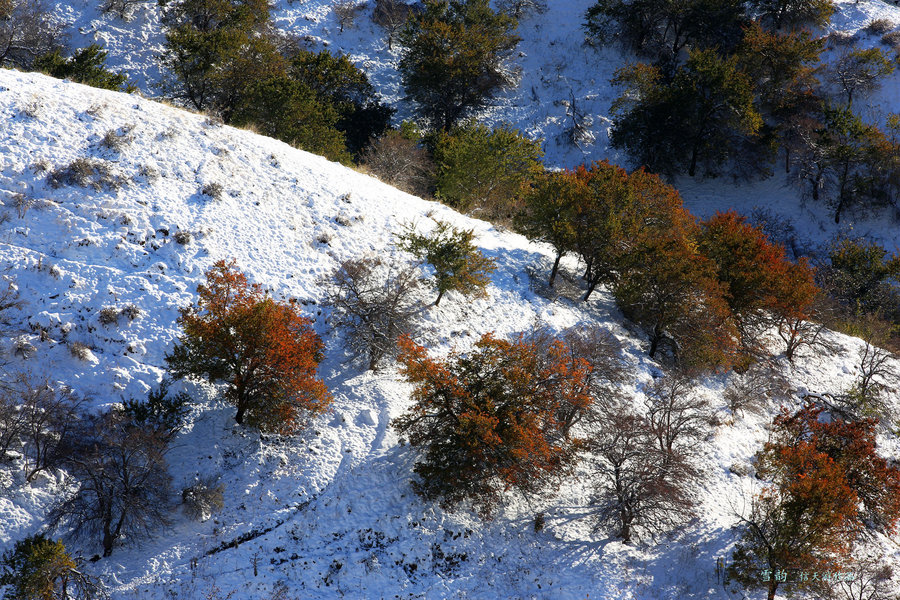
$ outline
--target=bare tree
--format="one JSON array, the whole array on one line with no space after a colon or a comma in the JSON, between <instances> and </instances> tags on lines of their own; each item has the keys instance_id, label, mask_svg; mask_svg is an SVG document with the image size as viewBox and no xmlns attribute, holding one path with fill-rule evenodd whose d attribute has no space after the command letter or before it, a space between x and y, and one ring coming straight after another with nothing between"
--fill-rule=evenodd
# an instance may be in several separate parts
<instances>
[{"instance_id":1,"label":"bare tree","mask_svg":"<svg viewBox=\"0 0 900 600\"><path fill-rule=\"evenodd\" d=\"M67 526L73 536L99 538L103 548L103 556L110 556L114 547L125 539L133 542L150 535L155 528L169 522L167 513L170 502L171 482L164 456L167 449L164 439L154 431L128 425L128 420L120 411L111 411L96 418L83 433L79 446L68 457L70 472L79 482L78 490L51 510L49 520L51 527Z\"/></svg>"},{"instance_id":2,"label":"bare tree","mask_svg":"<svg viewBox=\"0 0 900 600\"><path fill-rule=\"evenodd\" d=\"M25 445L25 462L26 480L31 481L39 472L51 469L61 465L67 452L70 439L79 419L79 408L84 403L67 388L54 388L46 381L34 382L23 374L18 380L16 388L20 404L18 408L23 423L22 440Z\"/></svg>"},{"instance_id":3,"label":"bare tree","mask_svg":"<svg viewBox=\"0 0 900 600\"><path fill-rule=\"evenodd\" d=\"M865 94L877 89L882 79L894 71L894 64L879 48L863 49L856 48L840 55L832 65L829 75L831 81L845 97L847 105L851 105L855 94Z\"/></svg>"},{"instance_id":4,"label":"bare tree","mask_svg":"<svg viewBox=\"0 0 900 600\"><path fill-rule=\"evenodd\" d=\"M693 383L690 377L682 373L674 372L654 381L646 390L646 398L647 420L650 431L655 438L659 448L665 457L675 459L679 456L688 452L702 437L711 415L708 404L703 398L692 394Z\"/></svg>"},{"instance_id":5,"label":"bare tree","mask_svg":"<svg viewBox=\"0 0 900 600\"><path fill-rule=\"evenodd\" d=\"M412 11L412 7L401 0L376 0L375 7L373 14L373 21L379 26L384 29L387 35L389 49L392 49L394 39L404 27Z\"/></svg>"},{"instance_id":6,"label":"bare tree","mask_svg":"<svg viewBox=\"0 0 900 600\"><path fill-rule=\"evenodd\" d=\"M62 47L64 39L64 25L58 22L51 16L41 0L0 0L0 66L11 65L24 69L30 69L35 59Z\"/></svg>"},{"instance_id":7,"label":"bare tree","mask_svg":"<svg viewBox=\"0 0 900 600\"><path fill-rule=\"evenodd\" d=\"M24 306L24 302L20 300L17 287L13 281L8 279L0 279L0 333L8 333L12 327L12 315L11 311L19 309Z\"/></svg>"},{"instance_id":8,"label":"bare tree","mask_svg":"<svg viewBox=\"0 0 900 600\"><path fill-rule=\"evenodd\" d=\"M646 419L630 412L620 405L605 409L601 425L589 444L597 459L595 470L594 497L592 501L599 525L615 524L617 536L627 543L636 535L644 533L655 535L687 520L693 513L693 502L687 492L688 485L693 480L694 471L681 456L668 456L658 448L656 437Z\"/></svg>"},{"instance_id":9,"label":"bare tree","mask_svg":"<svg viewBox=\"0 0 900 600\"><path fill-rule=\"evenodd\" d=\"M397 131L390 131L370 145L364 152L361 160L362 166L383 181L411 194L423 197L429 196L434 186L434 164L428 152L415 141L406 137Z\"/></svg>"},{"instance_id":10,"label":"bare tree","mask_svg":"<svg viewBox=\"0 0 900 600\"><path fill-rule=\"evenodd\" d=\"M858 351L856 366L858 370L856 379L852 386L845 393L837 395L835 399L842 412L851 417L856 418L867 416L884 416L890 409L884 401L884 391L900 382L900 377L896 373L896 369L894 365L895 357L888 351L875 345L873 340L867 339L863 348Z\"/></svg>"},{"instance_id":11,"label":"bare tree","mask_svg":"<svg viewBox=\"0 0 900 600\"><path fill-rule=\"evenodd\" d=\"M773 406L786 399L790 394L790 384L781 372L772 364L766 361L760 361L753 364L743 374L734 374L724 392L723 397L730 411L736 416L746 411L757 412L764 410L768 405Z\"/></svg>"},{"instance_id":12,"label":"bare tree","mask_svg":"<svg viewBox=\"0 0 900 600\"><path fill-rule=\"evenodd\" d=\"M497 0L497 9L511 16L517 20L535 14L543 14L547 9L547 2L544 0Z\"/></svg>"},{"instance_id":13,"label":"bare tree","mask_svg":"<svg viewBox=\"0 0 900 600\"><path fill-rule=\"evenodd\" d=\"M333 11L340 27L340 32L343 32L345 27L352 27L355 20L366 4L360 3L355 0L340 0L333 6Z\"/></svg>"},{"instance_id":14,"label":"bare tree","mask_svg":"<svg viewBox=\"0 0 900 600\"><path fill-rule=\"evenodd\" d=\"M101 6L101 12L114 12L121 18L127 20L132 17L135 9L140 5L157 4L158 0L104 0Z\"/></svg>"},{"instance_id":15,"label":"bare tree","mask_svg":"<svg viewBox=\"0 0 900 600\"><path fill-rule=\"evenodd\" d=\"M900 596L897 592L893 580L895 574L894 567L880 557L861 555L857 551L850 561L853 578L840 578L836 581L820 586L824 589L818 590L822 596L831 600L900 600Z\"/></svg>"},{"instance_id":16,"label":"bare tree","mask_svg":"<svg viewBox=\"0 0 900 600\"><path fill-rule=\"evenodd\" d=\"M414 333L415 327L415 318L423 308L423 303L414 296L420 285L414 265L400 266L395 263L385 264L378 258L347 259L330 277L331 288L326 302L333 310L333 325L345 330L345 345L357 356L366 355L369 369L376 370L383 359L395 355L397 348L397 340L401 335Z\"/></svg>"}]
</instances>

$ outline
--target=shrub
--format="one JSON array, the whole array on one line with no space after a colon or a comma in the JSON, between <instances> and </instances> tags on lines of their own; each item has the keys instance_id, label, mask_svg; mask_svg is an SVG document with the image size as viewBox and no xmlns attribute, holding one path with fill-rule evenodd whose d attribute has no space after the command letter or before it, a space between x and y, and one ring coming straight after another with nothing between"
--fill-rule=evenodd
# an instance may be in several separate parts
<instances>
[{"instance_id":1,"label":"shrub","mask_svg":"<svg viewBox=\"0 0 900 600\"><path fill-rule=\"evenodd\" d=\"M401 340L401 373L416 387L413 393L414 405L408 412L393 421L393 426L425 453L414 469L421 479L415 483L416 491L429 498L439 498L447 507L469 499L482 515L490 515L505 489L513 488L525 494L535 493L552 477L559 476L575 456L579 440L565 436L556 417L561 404L578 406L584 412L591 406L586 362L577 361L572 371L567 367L565 342L558 341L552 347L550 356L541 360L535 346L522 339L511 342L499 340L487 333L467 356L453 353L444 361L429 359L425 349L406 338Z\"/></svg>"},{"instance_id":2,"label":"shrub","mask_svg":"<svg viewBox=\"0 0 900 600\"><path fill-rule=\"evenodd\" d=\"M2 560L3 573L0 577L0 585L9 586L4 596L4 600L90 600L107 597L99 581L80 572L77 563L68 553L62 542L49 539L38 534L16 542L12 549L4 553Z\"/></svg>"},{"instance_id":3,"label":"shrub","mask_svg":"<svg viewBox=\"0 0 900 600\"><path fill-rule=\"evenodd\" d=\"M126 317L129 321L133 321L140 316L142 312L140 308L133 304L131 304L126 306L121 309L120 314Z\"/></svg>"},{"instance_id":4,"label":"shrub","mask_svg":"<svg viewBox=\"0 0 900 600\"><path fill-rule=\"evenodd\" d=\"M754 412L761 412L768 408L783 403L790 396L790 384L781 372L768 362L761 361L753 364L743 373L733 375L723 393L723 398L732 415L737 416L747 411Z\"/></svg>"},{"instance_id":5,"label":"shrub","mask_svg":"<svg viewBox=\"0 0 900 600\"><path fill-rule=\"evenodd\" d=\"M34 64L34 69L59 79L69 79L76 82L103 89L130 92L137 88L129 84L127 74L110 72L104 64L108 54L99 44L92 44L77 51L68 59L64 58L59 49L44 55L37 59Z\"/></svg>"},{"instance_id":6,"label":"shrub","mask_svg":"<svg viewBox=\"0 0 900 600\"><path fill-rule=\"evenodd\" d=\"M117 325L120 315L120 311L117 307L109 306L100 310L98 314L98 322L104 326L113 325Z\"/></svg>"},{"instance_id":7,"label":"shrub","mask_svg":"<svg viewBox=\"0 0 900 600\"><path fill-rule=\"evenodd\" d=\"M182 490L182 503L185 514L191 519L199 521L205 521L215 512L221 511L224 507L224 484L217 483L213 477L207 477Z\"/></svg>"},{"instance_id":8,"label":"shrub","mask_svg":"<svg viewBox=\"0 0 900 600\"><path fill-rule=\"evenodd\" d=\"M457 229L445 222L439 221L429 236L417 234L412 226L408 226L405 232L398 236L397 241L398 246L430 264L434 269L434 286L439 293L433 305L437 306L445 293L449 291L456 291L464 295L486 296L485 288L489 282L489 276L496 268L494 261L484 256L473 244L474 232Z\"/></svg>"},{"instance_id":9,"label":"shrub","mask_svg":"<svg viewBox=\"0 0 900 600\"><path fill-rule=\"evenodd\" d=\"M117 190L126 182L123 178L115 174L109 162L96 159L80 158L75 160L67 166L56 169L48 175L48 183L55 189L66 185L71 186L90 187L98 191L105 189L113 191Z\"/></svg>"},{"instance_id":10,"label":"shrub","mask_svg":"<svg viewBox=\"0 0 900 600\"><path fill-rule=\"evenodd\" d=\"M127 0L105 0L101 5L100 10L105 13L110 12L115 12L121 19L130 20L133 16L135 8L143 4L159 4L159 0Z\"/></svg>"},{"instance_id":11,"label":"shrub","mask_svg":"<svg viewBox=\"0 0 900 600\"><path fill-rule=\"evenodd\" d=\"M184 419L190 410L190 397L185 393L169 394L171 381L165 378L157 388L150 391L146 400L142 401L132 398L123 402L123 414L129 426L151 431L156 435L167 442L173 438L183 426Z\"/></svg>"},{"instance_id":12,"label":"shrub","mask_svg":"<svg viewBox=\"0 0 900 600\"><path fill-rule=\"evenodd\" d=\"M69 472L79 483L77 491L53 507L48 518L51 527L67 527L73 536L94 539L101 543L104 556L110 556L115 546L126 540L133 544L150 535L157 526L167 524L171 481L164 456L167 448L165 439L152 430L133 426L121 411L111 411L94 418L79 432L77 442L66 459Z\"/></svg>"},{"instance_id":13,"label":"shrub","mask_svg":"<svg viewBox=\"0 0 900 600\"><path fill-rule=\"evenodd\" d=\"M333 326L345 329L344 343L355 356L365 356L369 369L376 370L384 359L393 356L397 351L397 341L400 336L411 335L415 332L414 318L422 309L421 303L414 297L419 286L415 267L405 267L394 264L386 265L378 258L364 258L344 261L331 277L327 303L333 310Z\"/></svg>"},{"instance_id":14,"label":"shrub","mask_svg":"<svg viewBox=\"0 0 900 600\"><path fill-rule=\"evenodd\" d=\"M68 344L68 350L73 357L83 362L89 360L91 353L90 347L83 343L75 341Z\"/></svg>"},{"instance_id":15,"label":"shrub","mask_svg":"<svg viewBox=\"0 0 900 600\"><path fill-rule=\"evenodd\" d=\"M134 139L128 134L133 128L133 126L126 126L118 130L112 129L106 132L100 143L100 146L118 153L124 150Z\"/></svg>"},{"instance_id":16,"label":"shrub","mask_svg":"<svg viewBox=\"0 0 900 600\"><path fill-rule=\"evenodd\" d=\"M202 194L214 200L220 200L224 193L224 186L217 182L212 182L204 185L201 191Z\"/></svg>"},{"instance_id":17,"label":"shrub","mask_svg":"<svg viewBox=\"0 0 900 600\"><path fill-rule=\"evenodd\" d=\"M399 131L392 130L375 140L361 155L361 166L381 180L408 193L425 198L431 195L434 187L434 163L428 151L420 145L417 139L413 139Z\"/></svg>"},{"instance_id":18,"label":"shrub","mask_svg":"<svg viewBox=\"0 0 900 600\"><path fill-rule=\"evenodd\" d=\"M513 32L516 26L515 21L506 15L496 13L490 8L488 0L477 0L442 2L438 0L426 0L424 12L410 19L399 38L404 50L399 69L407 96L417 107L422 117L435 128L448 131L462 119L485 106L493 95L512 82L510 76L503 66L503 62L512 52L520 40Z\"/></svg>"},{"instance_id":19,"label":"shrub","mask_svg":"<svg viewBox=\"0 0 900 600\"><path fill-rule=\"evenodd\" d=\"M868 25L864 28L867 33L878 35L884 34L894 29L896 25L890 19L880 18L879 19L875 19L869 22Z\"/></svg>"},{"instance_id":20,"label":"shrub","mask_svg":"<svg viewBox=\"0 0 900 600\"><path fill-rule=\"evenodd\" d=\"M543 171L540 160L543 155L539 142L530 140L517 131L505 126L493 129L477 123L471 123L439 135L435 144L434 159L437 166L436 175L436 198L461 211L475 210L486 214L488 218L509 218L516 211L519 199L532 179Z\"/></svg>"},{"instance_id":21,"label":"shrub","mask_svg":"<svg viewBox=\"0 0 900 600\"><path fill-rule=\"evenodd\" d=\"M12 66L26 70L31 69L35 59L63 46L65 39L65 24L57 21L51 16L42 0L4 0L0 5L0 66Z\"/></svg>"},{"instance_id":22,"label":"shrub","mask_svg":"<svg viewBox=\"0 0 900 600\"><path fill-rule=\"evenodd\" d=\"M192 239L192 235L189 231L179 230L173 234L173 240L177 243L181 245L186 245L190 243Z\"/></svg>"},{"instance_id":23,"label":"shrub","mask_svg":"<svg viewBox=\"0 0 900 600\"><path fill-rule=\"evenodd\" d=\"M198 286L198 298L195 304L182 309L178 322L185 331L166 358L171 374L176 378L193 376L226 383L226 398L237 407L236 420L241 425L244 420L266 432L293 433L301 427L303 415L320 413L329 404L330 396L323 382L316 377L316 367L321 359L323 343L311 326L311 321L300 315L294 302L276 302L257 284L250 284L233 262L218 261L206 274L206 283Z\"/></svg>"},{"instance_id":24,"label":"shrub","mask_svg":"<svg viewBox=\"0 0 900 600\"><path fill-rule=\"evenodd\" d=\"M892 31L884 34L881 38L882 43L896 49L900 46L900 31Z\"/></svg>"}]
</instances>

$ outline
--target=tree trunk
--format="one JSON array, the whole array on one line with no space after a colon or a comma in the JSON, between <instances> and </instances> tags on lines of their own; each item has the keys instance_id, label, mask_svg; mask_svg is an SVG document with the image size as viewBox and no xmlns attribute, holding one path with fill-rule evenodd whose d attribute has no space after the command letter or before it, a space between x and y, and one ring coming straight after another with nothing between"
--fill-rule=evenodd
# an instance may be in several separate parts
<instances>
[{"instance_id":1,"label":"tree trunk","mask_svg":"<svg viewBox=\"0 0 900 600\"><path fill-rule=\"evenodd\" d=\"M778 582L774 580L774 572L773 574L773 579L769 583L768 593L767 596L767 600L775 600L775 594L778 586Z\"/></svg>"},{"instance_id":2,"label":"tree trunk","mask_svg":"<svg viewBox=\"0 0 900 600\"><path fill-rule=\"evenodd\" d=\"M557 255L551 273L548 286L552 288L556 277L561 259L563 253L560 251Z\"/></svg>"},{"instance_id":3,"label":"tree trunk","mask_svg":"<svg viewBox=\"0 0 900 600\"><path fill-rule=\"evenodd\" d=\"M236 423L243 424L245 412L246 410L246 406L243 402L239 402L238 404L236 416L235 417Z\"/></svg>"},{"instance_id":4,"label":"tree trunk","mask_svg":"<svg viewBox=\"0 0 900 600\"><path fill-rule=\"evenodd\" d=\"M443 296L445 292L444 290L440 290L438 295L435 301L434 305L438 307L439 303Z\"/></svg>"},{"instance_id":5,"label":"tree trunk","mask_svg":"<svg viewBox=\"0 0 900 600\"><path fill-rule=\"evenodd\" d=\"M650 341L651 345L649 351L649 357L653 358L658 349L659 342L661 338L661 334L654 330L650 337Z\"/></svg>"},{"instance_id":6,"label":"tree trunk","mask_svg":"<svg viewBox=\"0 0 900 600\"><path fill-rule=\"evenodd\" d=\"M600 281L600 277L596 275L590 282L587 290L582 300L585 302L587 302L592 293Z\"/></svg>"}]
</instances>

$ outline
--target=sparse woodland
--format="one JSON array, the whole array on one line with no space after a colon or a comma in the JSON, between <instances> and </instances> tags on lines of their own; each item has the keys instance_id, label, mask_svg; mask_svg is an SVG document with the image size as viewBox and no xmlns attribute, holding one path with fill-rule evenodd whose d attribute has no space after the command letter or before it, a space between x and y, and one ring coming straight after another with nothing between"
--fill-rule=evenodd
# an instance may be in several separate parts
<instances>
[{"instance_id":1,"label":"sparse woodland","mask_svg":"<svg viewBox=\"0 0 900 600\"><path fill-rule=\"evenodd\" d=\"M335 39L351 39L370 26L393 59L400 104L394 104L353 54L279 30L274 5L262 0L129 0L104 3L103 11L124 20L154 10L163 28L158 92L178 105L209 115L205 127L240 126L360 170L409 193L444 204L407 220L392 213L388 232L364 254L348 257L339 240L302 215L326 200L296 197L279 214L323 261L305 298L281 295L309 273L284 264L281 286L227 255L178 267L196 280L170 307L172 334L148 354L159 384L138 397L82 397L74 383L35 375L27 366L45 347L64 343L71 361L90 365L96 349L144 315L134 304L99 308L77 335L28 319L29 304L13 276L0 276L0 472L0 496L13 498L12 486L57 485L61 491L31 535L13 541L0 560L3 598L33 600L108 598L83 554L104 560L174 527L177 504L197 528L227 508L228 489L214 476L174 484L169 457L215 401L229 410L228 436L316 453L327 427L358 428L378 418L404 467L383 480L405 488L424 511L470 512L485 525L514 513L541 536L561 489L580 489L576 512L591 537L641 548L671 542L702 519L713 478L740 482L720 545L728 550L715 570L726 593L773 600L784 594L854 600L895 599L893 567L868 551L895 537L900 516L900 470L897 449L900 328L900 252L840 224L863 214L894 220L900 208L900 115L869 111L866 100L890 81L900 60L895 50L842 42L824 33L839 6L827 0L603 0L592 2L577 24L586 56L615 51L626 58L610 80L609 145L623 165L586 151L582 165L544 164L546 142L488 114L518 84L517 47L553 3L530 0L334 1L327 16ZM103 46L69 47L63 24L38 0L0 0L0 65L123 93L136 91L127 74L110 68ZM122 195L133 184L182 176L170 170L122 176L117 166L136 137L130 123L87 145L103 153L53 167L30 166L36 185L3 196L1 226L74 201L38 200L41 194ZM802 245L778 213L738 214L724 199L701 219L685 207L678 184L715 178L742 183L785 177L805 209L826 216L837 231L824 246ZM169 246L169 223L148 228L134 256L195 251L207 234L172 228ZM710 457L715 442L739 426L758 430L750 461L721 474ZM278 524L203 549L207 558L291 523L316 497L280 488ZM347 396L384 380L396 380L404 402L347 419ZM201 179L198 166L192 201L205 210L246 201L238 181ZM512 296L542 306L535 323L479 322L489 305ZM795 382L843 351L849 383L811 390ZM516 233L533 243L527 275L499 240ZM360 226L354 191L343 196L333 230ZM848 571L859 577L826 585L798 574ZM451 573L466 556L432 551L428 559ZM251 569L302 560L281 547L282 558L255 555ZM583 130L593 117L579 112L573 94L565 113ZM319 578L330 588L345 565L336 558ZM303 462L283 456L278 477L303 471ZM215 147L219 162L245 160L239 150ZM424 563L395 561L411 580ZM557 306L580 313L577 324L553 313ZM490 228L472 225L448 209L490 222ZM862 340L847 351L833 331ZM894 23L869 26L886 40ZM146 279L174 277L165 265ZM288 600L286 587L272 591L271 600ZM350 465L358 446L340 447ZM230 597L211 587L208 599ZM35 106L19 113L37 120Z\"/></svg>"}]
</instances>

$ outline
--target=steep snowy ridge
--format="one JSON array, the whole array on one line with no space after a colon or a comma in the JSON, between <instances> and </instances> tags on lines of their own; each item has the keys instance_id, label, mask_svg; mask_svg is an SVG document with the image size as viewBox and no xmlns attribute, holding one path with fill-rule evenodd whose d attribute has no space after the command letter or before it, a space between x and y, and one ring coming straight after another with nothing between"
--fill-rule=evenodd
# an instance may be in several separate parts
<instances>
[{"instance_id":1,"label":"steep snowy ridge","mask_svg":"<svg viewBox=\"0 0 900 600\"><path fill-rule=\"evenodd\" d=\"M599 323L620 339L630 375L621 390L640 403L643 385L659 370L643 352L643 337L626 326L608 293L587 304L537 294L552 259L549 249L439 205L404 194L367 176L275 141L133 95L112 93L36 75L0 70L0 213L10 216L0 227L0 276L14 279L26 304L3 343L10 369L26 369L72 386L99 408L145 392L163 376L164 356L177 336L177 309L191 301L206 269L216 260L233 257L250 279L302 302L328 346L321 373L336 399L333 408L294 440L270 439L233 425L233 409L217 399L215 387L185 384L197 404L167 458L177 491L201 476L216 475L226 487L225 510L201 524L180 515L173 497L173 524L152 538L85 567L108 583L114 599L204 598L214 587L236 599L265 599L282 582L291 598L443 598L680 599L729 597L715 581L715 558L725 556L734 540L732 507L740 508L742 492L759 484L752 477L736 475L765 440L772 412L712 428L702 450L705 477L696 520L647 546L625 546L594 528L587 509L590 493L587 466L555 492L529 503L514 499L492 522L484 523L466 511L448 513L416 497L409 484L414 454L388 426L408 405L409 388L393 369L368 374L349 361L319 304L323 296L320 280L345 258L396 253L391 235L407 222L427 230L435 218L476 230L479 248L498 262L486 299L464 300L452 294L425 314L422 341L434 352L468 348L485 331L508 335L528 328L536 320L556 328ZM61 471L26 484L21 473L0 469L0 551L42 528L47 507L72 485ZM804 357L786 371L795 388L826 392L846 388L853 379L853 358L861 341L832 333L840 351L830 358ZM82 159L101 169L97 186L50 185L50 175ZM728 419L721 396L728 375L707 377L698 390ZM103 307L138 307L138 317L105 326L98 319ZM74 358L66 345L77 340L91 348L87 361ZM900 560L896 544L880 538L873 549ZM900 456L896 436L880 436L883 453ZM546 512L547 528L535 534L532 517L538 510ZM13 353L15 343L34 346L34 355L26 359ZM69 547L87 557L98 551L88 543Z\"/></svg>"}]
</instances>

